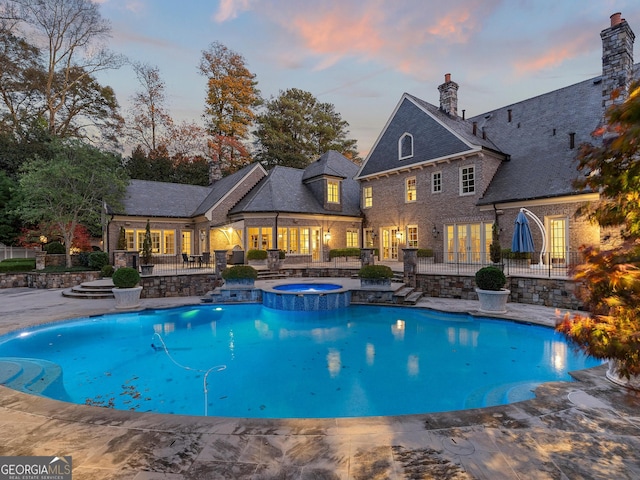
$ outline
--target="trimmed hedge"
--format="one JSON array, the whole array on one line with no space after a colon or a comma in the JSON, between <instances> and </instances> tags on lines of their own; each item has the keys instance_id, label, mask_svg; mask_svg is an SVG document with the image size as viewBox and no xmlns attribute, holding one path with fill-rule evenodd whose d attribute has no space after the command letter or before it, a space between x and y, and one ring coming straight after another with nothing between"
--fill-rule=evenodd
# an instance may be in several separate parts
<instances>
[{"instance_id":1,"label":"trimmed hedge","mask_svg":"<svg viewBox=\"0 0 640 480\"><path fill-rule=\"evenodd\" d=\"M258 272L251 266L247 265L237 265L225 268L221 274L223 279L228 280L238 280L251 279L255 280L258 276Z\"/></svg>"},{"instance_id":2,"label":"trimmed hedge","mask_svg":"<svg viewBox=\"0 0 640 480\"><path fill-rule=\"evenodd\" d=\"M64 245L59 242L55 241L49 243L44 246L44 251L48 254L65 254L66 252Z\"/></svg>"},{"instance_id":3,"label":"trimmed hedge","mask_svg":"<svg viewBox=\"0 0 640 480\"><path fill-rule=\"evenodd\" d=\"M350 247L349 248L335 249L331 249L329 252L329 258L343 257L347 258L348 257L360 257L360 248Z\"/></svg>"},{"instance_id":4,"label":"trimmed hedge","mask_svg":"<svg viewBox=\"0 0 640 480\"><path fill-rule=\"evenodd\" d=\"M109 256L107 252L97 251L91 252L88 256L88 266L93 269L97 270L101 270L105 266L109 264Z\"/></svg>"},{"instance_id":5,"label":"trimmed hedge","mask_svg":"<svg viewBox=\"0 0 640 480\"><path fill-rule=\"evenodd\" d=\"M358 275L360 278L373 279L389 279L393 277L393 273L392 269L388 266L384 265L366 265L360 269Z\"/></svg>"},{"instance_id":6,"label":"trimmed hedge","mask_svg":"<svg viewBox=\"0 0 640 480\"><path fill-rule=\"evenodd\" d=\"M35 269L35 259L31 258L15 258L11 259L8 259L0 262L0 273L7 272L21 272L30 271Z\"/></svg>"},{"instance_id":7,"label":"trimmed hedge","mask_svg":"<svg viewBox=\"0 0 640 480\"><path fill-rule=\"evenodd\" d=\"M431 249L418 249L417 252L417 257L433 257L434 255L434 251Z\"/></svg>"},{"instance_id":8,"label":"trimmed hedge","mask_svg":"<svg viewBox=\"0 0 640 480\"><path fill-rule=\"evenodd\" d=\"M247 255L247 260L266 260L268 256L268 252L265 250L260 250L254 249L252 250L248 250Z\"/></svg>"}]
</instances>

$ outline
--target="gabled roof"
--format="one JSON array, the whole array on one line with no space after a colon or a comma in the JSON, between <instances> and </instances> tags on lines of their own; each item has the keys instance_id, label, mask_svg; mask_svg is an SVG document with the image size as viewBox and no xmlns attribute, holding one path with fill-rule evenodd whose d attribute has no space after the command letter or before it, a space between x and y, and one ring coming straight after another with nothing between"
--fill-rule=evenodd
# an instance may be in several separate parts
<instances>
[{"instance_id":1,"label":"gabled roof","mask_svg":"<svg viewBox=\"0 0 640 480\"><path fill-rule=\"evenodd\" d=\"M580 144L595 141L591 134L600 124L603 118L601 77L596 77L570 86L491 111L470 119L484 127L487 135L500 149L510 155L510 161L501 164L479 204L488 204L578 194L572 184L579 174L576 161ZM574 134L574 148L570 149L570 134ZM635 78L638 78L639 65L635 65ZM510 109L512 122L508 122Z\"/></svg>"},{"instance_id":2,"label":"gabled roof","mask_svg":"<svg viewBox=\"0 0 640 480\"><path fill-rule=\"evenodd\" d=\"M133 216L156 217L190 217L196 209L208 195L212 188L208 187L164 182L139 180L131 180L127 188L125 197L122 203L123 211L114 212Z\"/></svg>"},{"instance_id":3,"label":"gabled roof","mask_svg":"<svg viewBox=\"0 0 640 480\"><path fill-rule=\"evenodd\" d=\"M265 176L266 172L260 164L256 163L247 166L230 175L218 180L208 187L164 182L137 180L131 180L127 188L122 212L113 212L133 216L166 217L191 217L205 214L208 210L212 208L241 182L247 176L257 169L261 170Z\"/></svg>"},{"instance_id":4,"label":"gabled roof","mask_svg":"<svg viewBox=\"0 0 640 480\"><path fill-rule=\"evenodd\" d=\"M256 187L231 210L229 214L275 212L360 216L360 185L353 178L359 167L337 152L329 152L304 170L280 166L275 167L270 171L268 176L262 179ZM324 209L322 203L314 196L312 190L304 183L305 175L309 172L311 168L311 176L326 175L343 178L342 185L341 212L332 211Z\"/></svg>"},{"instance_id":5,"label":"gabled roof","mask_svg":"<svg viewBox=\"0 0 640 480\"><path fill-rule=\"evenodd\" d=\"M255 163L248 165L230 175L217 180L210 188L210 193L198 207L195 211L193 215L202 215L212 208L228 193L248 175L256 169L258 169L262 171L265 176L267 174L263 167L258 163Z\"/></svg>"},{"instance_id":6,"label":"gabled roof","mask_svg":"<svg viewBox=\"0 0 640 480\"><path fill-rule=\"evenodd\" d=\"M352 178L358 170L358 167L352 162L348 162L354 167L349 169L349 165L344 162L345 157L338 152L330 149L319 158L304 169L304 173L302 179L304 181L314 178L324 176L329 176L343 178Z\"/></svg>"},{"instance_id":7,"label":"gabled roof","mask_svg":"<svg viewBox=\"0 0 640 480\"><path fill-rule=\"evenodd\" d=\"M472 122L452 117L429 103L405 93L401 99L364 162L356 177L359 178L414 166L433 161L472 153L485 149L497 151L498 149L494 143L479 136L474 136ZM413 156L399 161L398 150L398 141L405 132L413 136Z\"/></svg>"}]
</instances>

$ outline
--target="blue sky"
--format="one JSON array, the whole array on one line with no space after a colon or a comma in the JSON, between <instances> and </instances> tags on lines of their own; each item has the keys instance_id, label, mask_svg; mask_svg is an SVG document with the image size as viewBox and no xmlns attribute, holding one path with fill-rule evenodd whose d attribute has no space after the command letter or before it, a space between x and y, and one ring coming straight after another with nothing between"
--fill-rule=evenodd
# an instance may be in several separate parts
<instances>
[{"instance_id":1,"label":"blue sky","mask_svg":"<svg viewBox=\"0 0 640 480\"><path fill-rule=\"evenodd\" d=\"M165 82L170 112L176 120L201 121L207 82L196 70L203 50L216 40L244 56L249 70L255 74L261 94L267 99L290 87L310 91L319 101L332 103L350 126L350 138L355 138L363 155L369 151L404 91L437 105L439 98L437 88L448 72L459 85L458 110L465 109L468 117L600 75L602 51L599 32L610 25L609 15L620 11L640 39L640 1L631 0L426 0L93 0L101 4L101 15L111 22L112 32L109 47L133 60L157 66ZM100 75L100 81L113 87L124 110L138 86L130 66ZM635 54L635 63L640 62L640 53Z\"/></svg>"}]
</instances>

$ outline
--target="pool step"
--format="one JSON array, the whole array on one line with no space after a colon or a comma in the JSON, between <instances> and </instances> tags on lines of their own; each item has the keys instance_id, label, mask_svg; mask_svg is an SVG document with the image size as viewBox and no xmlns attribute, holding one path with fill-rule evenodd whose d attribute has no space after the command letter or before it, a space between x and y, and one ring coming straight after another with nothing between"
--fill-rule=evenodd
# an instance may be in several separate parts
<instances>
[{"instance_id":1,"label":"pool step","mask_svg":"<svg viewBox=\"0 0 640 480\"><path fill-rule=\"evenodd\" d=\"M11 357L5 357L0 359L0 384L19 391L41 395L51 396L60 399L65 399L67 395L62 382L62 368L57 364L44 360L38 359Z\"/></svg>"},{"instance_id":2,"label":"pool step","mask_svg":"<svg viewBox=\"0 0 640 480\"><path fill-rule=\"evenodd\" d=\"M520 382L501 384L485 387L477 390L468 396L465 402L464 408L482 408L488 406L503 405L533 398L533 392L540 383L527 381L525 382Z\"/></svg>"}]
</instances>

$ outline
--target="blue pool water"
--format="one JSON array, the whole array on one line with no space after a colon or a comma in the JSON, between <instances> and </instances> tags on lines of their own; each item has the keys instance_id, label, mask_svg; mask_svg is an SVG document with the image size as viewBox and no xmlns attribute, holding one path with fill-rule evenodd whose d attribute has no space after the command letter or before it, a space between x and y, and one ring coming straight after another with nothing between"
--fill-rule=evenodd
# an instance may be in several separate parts
<instances>
[{"instance_id":1,"label":"blue pool water","mask_svg":"<svg viewBox=\"0 0 640 480\"><path fill-rule=\"evenodd\" d=\"M211 305L100 316L35 327L0 337L0 367L4 357L59 365L63 373L55 388L47 388L42 394L63 400L161 413L262 418L344 417L406 414L445 411L495 405L533 398L532 388L543 382L571 379L567 372L597 365L597 361L578 355L550 328L400 307L353 306L326 312L294 312L274 310L258 305Z\"/></svg>"},{"instance_id":2,"label":"blue pool water","mask_svg":"<svg viewBox=\"0 0 640 480\"><path fill-rule=\"evenodd\" d=\"M274 291L275 290L286 292L307 293L311 293L324 292L336 290L343 288L341 285L324 283L302 283L298 284L294 283L287 283L289 284L278 285L273 287Z\"/></svg>"}]
</instances>

